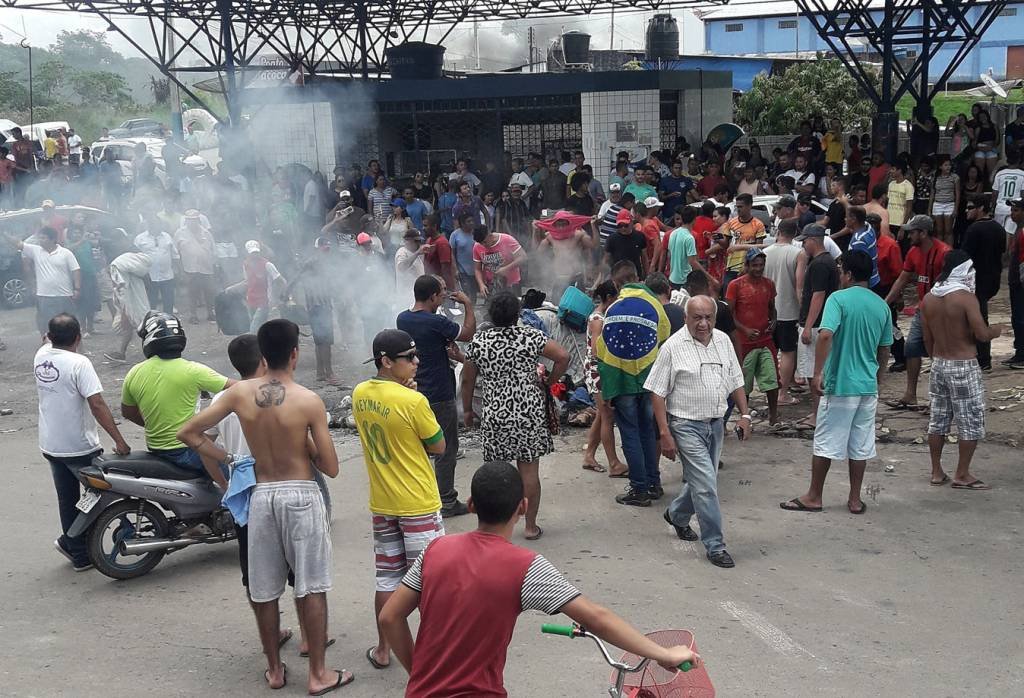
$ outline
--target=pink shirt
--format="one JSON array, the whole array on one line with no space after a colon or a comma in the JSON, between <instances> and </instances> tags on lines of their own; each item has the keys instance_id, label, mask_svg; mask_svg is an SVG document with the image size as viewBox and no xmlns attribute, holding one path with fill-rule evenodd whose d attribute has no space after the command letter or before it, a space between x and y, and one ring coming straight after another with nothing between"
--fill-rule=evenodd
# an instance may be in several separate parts
<instances>
[{"instance_id":1,"label":"pink shirt","mask_svg":"<svg viewBox=\"0 0 1024 698\"><path fill-rule=\"evenodd\" d=\"M497 243L489 248L480 243L475 243L473 250L473 260L482 264L484 279L489 283L493 280L495 270L513 261L516 253L521 247L517 240L511 235L497 232L498 238ZM521 278L520 268L516 267L509 271L505 278L510 286L520 284Z\"/></svg>"}]
</instances>

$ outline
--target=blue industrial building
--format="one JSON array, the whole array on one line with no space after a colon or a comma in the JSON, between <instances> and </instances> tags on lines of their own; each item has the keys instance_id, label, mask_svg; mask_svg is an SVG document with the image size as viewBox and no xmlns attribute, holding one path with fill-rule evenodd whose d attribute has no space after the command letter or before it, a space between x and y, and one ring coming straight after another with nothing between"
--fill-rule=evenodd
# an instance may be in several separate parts
<instances>
[{"instance_id":1,"label":"blue industrial building","mask_svg":"<svg viewBox=\"0 0 1024 698\"><path fill-rule=\"evenodd\" d=\"M830 50L808 19L800 15L796 3L780 2L771 4L726 6L703 12L706 53L712 55L747 55L781 57ZM978 45L968 55L951 77L951 82L977 84L979 74L990 70L996 79L1024 78L1024 3L1008 5L994 21ZM953 57L955 48L939 49L928 71L934 80L940 76ZM911 45L901 58L913 59L917 53ZM967 16L973 16L980 12L980 8L973 8ZM876 14L880 23L883 15L880 9Z\"/></svg>"}]
</instances>

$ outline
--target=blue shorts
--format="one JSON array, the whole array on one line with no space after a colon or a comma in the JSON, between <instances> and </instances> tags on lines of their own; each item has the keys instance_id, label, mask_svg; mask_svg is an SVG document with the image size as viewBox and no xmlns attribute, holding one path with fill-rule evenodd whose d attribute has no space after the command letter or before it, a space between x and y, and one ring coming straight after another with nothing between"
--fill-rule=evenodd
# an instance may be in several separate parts
<instances>
[{"instance_id":1,"label":"blue shorts","mask_svg":"<svg viewBox=\"0 0 1024 698\"><path fill-rule=\"evenodd\" d=\"M823 395L820 400L817 413L813 444L813 452L815 456L838 460L867 460L876 456L875 441L875 422L877 406L877 395L849 396L839 396Z\"/></svg>"},{"instance_id":2,"label":"blue shorts","mask_svg":"<svg viewBox=\"0 0 1024 698\"><path fill-rule=\"evenodd\" d=\"M185 447L177 449L160 450L154 449L148 449L150 453L166 460L181 468L200 471L201 473L206 474L205 467L199 455L195 450Z\"/></svg>"},{"instance_id":3,"label":"blue shorts","mask_svg":"<svg viewBox=\"0 0 1024 698\"><path fill-rule=\"evenodd\" d=\"M912 318L910 328L907 335L904 351L905 358L924 358L929 356L925 347L920 315L920 309Z\"/></svg>"}]
</instances>

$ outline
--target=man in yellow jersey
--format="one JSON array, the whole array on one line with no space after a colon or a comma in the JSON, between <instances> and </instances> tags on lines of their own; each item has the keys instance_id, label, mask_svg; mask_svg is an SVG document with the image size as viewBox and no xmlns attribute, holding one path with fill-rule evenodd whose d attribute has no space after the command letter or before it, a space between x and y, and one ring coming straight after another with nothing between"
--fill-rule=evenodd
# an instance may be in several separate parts
<instances>
[{"instance_id":1,"label":"man in yellow jersey","mask_svg":"<svg viewBox=\"0 0 1024 698\"><path fill-rule=\"evenodd\" d=\"M353 410L368 472L376 571L375 613L378 618L378 644L366 650L366 658L374 668L383 669L390 665L390 646L379 625L380 610L399 586L404 575L431 541L444 534L441 506L434 470L428 455L445 453L445 436L425 396L416 390L415 378L419 361L415 343L409 334L400 330L388 329L377 334L372 342L373 360L377 368L377 376L357 385L353 393Z\"/></svg>"}]
</instances>

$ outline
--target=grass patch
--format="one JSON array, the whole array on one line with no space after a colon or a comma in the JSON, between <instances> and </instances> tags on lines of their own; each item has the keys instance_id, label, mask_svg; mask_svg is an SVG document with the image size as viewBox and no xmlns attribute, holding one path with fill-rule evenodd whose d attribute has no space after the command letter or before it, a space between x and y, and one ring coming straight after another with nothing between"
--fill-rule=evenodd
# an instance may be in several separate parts
<instances>
[{"instance_id":1,"label":"grass patch","mask_svg":"<svg viewBox=\"0 0 1024 698\"><path fill-rule=\"evenodd\" d=\"M962 92L940 92L935 97L932 103L934 114L941 126L945 126L949 118L960 113L970 114L971 106L976 102L987 104L992 100L988 97L982 98L967 95ZM897 105L901 120L906 120L911 118L915 103L912 97L905 94L899 101ZM998 102L1024 103L1024 89L1018 88L1011 91L1007 99L997 98Z\"/></svg>"}]
</instances>

